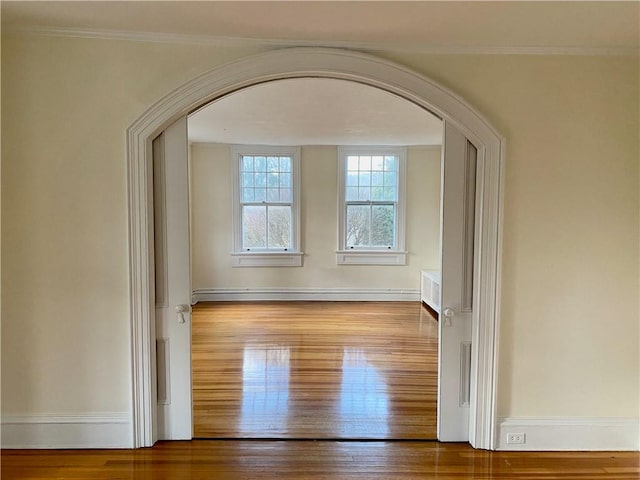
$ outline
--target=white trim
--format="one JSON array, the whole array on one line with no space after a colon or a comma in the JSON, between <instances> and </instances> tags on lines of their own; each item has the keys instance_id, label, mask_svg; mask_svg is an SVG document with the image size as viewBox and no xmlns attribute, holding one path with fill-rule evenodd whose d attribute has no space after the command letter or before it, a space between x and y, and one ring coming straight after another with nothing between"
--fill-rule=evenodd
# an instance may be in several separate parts
<instances>
[{"instance_id":1,"label":"white trim","mask_svg":"<svg viewBox=\"0 0 640 480\"><path fill-rule=\"evenodd\" d=\"M39 448L37 449L52 448L58 449L65 448L131 448L133 444L131 424L131 416L127 413L104 413L87 415L77 414L2 415L2 448L20 449Z\"/></svg>"},{"instance_id":2,"label":"white trim","mask_svg":"<svg viewBox=\"0 0 640 480\"><path fill-rule=\"evenodd\" d=\"M302 262L303 252L264 252L234 252L231 253L232 267L298 267L302 266Z\"/></svg>"},{"instance_id":3,"label":"white trim","mask_svg":"<svg viewBox=\"0 0 640 480\"><path fill-rule=\"evenodd\" d=\"M418 290L408 289L352 289L330 288L274 288L252 289L213 289L196 289L193 293L193 303L204 301L413 301L417 302L420 298Z\"/></svg>"},{"instance_id":4,"label":"white trim","mask_svg":"<svg viewBox=\"0 0 640 480\"><path fill-rule=\"evenodd\" d=\"M537 418L521 417L517 418L500 418L498 450L548 451L635 451L640 449L640 418L594 417L541 417ZM521 433L525 435L525 444L507 444L507 436L511 433Z\"/></svg>"},{"instance_id":5,"label":"white trim","mask_svg":"<svg viewBox=\"0 0 640 480\"><path fill-rule=\"evenodd\" d=\"M343 250L336 252L336 264L341 265L406 265L406 261L407 251L385 250Z\"/></svg>"},{"instance_id":6,"label":"white trim","mask_svg":"<svg viewBox=\"0 0 640 480\"><path fill-rule=\"evenodd\" d=\"M478 198L476 223L478 234L475 282L478 288L474 311L472 339L473 344L470 422L470 444L477 448L494 449L496 445L496 378L499 322L504 153L505 140L482 115L458 96L429 79L393 62L368 55L350 51L309 48L297 48L273 51L242 59L220 66L180 86L163 97L140 116L127 131L131 330L134 447L153 445L155 399L153 395L153 356L155 351L154 312L150 300L153 286L150 275L149 255L152 221L148 195L151 140L178 118L217 98L242 88L272 80L309 77L330 78L352 81L382 89L414 103L456 126L478 149Z\"/></svg>"},{"instance_id":7,"label":"white trim","mask_svg":"<svg viewBox=\"0 0 640 480\"><path fill-rule=\"evenodd\" d=\"M284 48L307 47L352 49L365 52L397 52L442 55L556 55L579 56L637 56L640 52L640 47L592 47L570 46L511 46L507 45L489 46L459 46L431 45L423 43L395 43L328 41L314 41L234 37L220 36L122 31L102 29L69 28L57 27L8 27L3 29L3 33L21 33L57 37L88 38L112 40L137 41L157 43L187 44L204 45L231 48L265 47L272 48Z\"/></svg>"},{"instance_id":8,"label":"white trim","mask_svg":"<svg viewBox=\"0 0 640 480\"><path fill-rule=\"evenodd\" d=\"M128 183L127 188L128 204L130 297L132 380L132 421L133 447L153 446L157 438L156 399L154 384L155 380L155 355L156 351L155 316L155 306L152 302L153 281L149 251L152 247L153 213L149 200L152 173L148 167L152 161L152 141L162 129L152 124L157 113L148 112L129 128L127 132Z\"/></svg>"}]
</instances>

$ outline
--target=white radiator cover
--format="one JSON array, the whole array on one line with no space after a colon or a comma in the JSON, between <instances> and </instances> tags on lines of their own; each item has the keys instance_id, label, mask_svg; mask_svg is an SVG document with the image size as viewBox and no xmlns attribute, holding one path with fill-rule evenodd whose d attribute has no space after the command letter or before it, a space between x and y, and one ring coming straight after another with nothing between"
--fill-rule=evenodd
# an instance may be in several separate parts
<instances>
[{"instance_id":1,"label":"white radiator cover","mask_svg":"<svg viewBox=\"0 0 640 480\"><path fill-rule=\"evenodd\" d=\"M439 270L421 270L421 301L425 303L438 313L440 313L440 284L441 274Z\"/></svg>"}]
</instances>

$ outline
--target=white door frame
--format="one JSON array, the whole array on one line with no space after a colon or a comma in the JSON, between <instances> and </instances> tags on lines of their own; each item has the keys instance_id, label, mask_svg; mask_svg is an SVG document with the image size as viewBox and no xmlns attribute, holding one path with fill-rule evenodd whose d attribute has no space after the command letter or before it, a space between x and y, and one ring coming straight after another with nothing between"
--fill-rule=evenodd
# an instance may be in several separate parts
<instances>
[{"instance_id":1,"label":"white door frame","mask_svg":"<svg viewBox=\"0 0 640 480\"><path fill-rule=\"evenodd\" d=\"M474 283L477 287L472 324L472 357L469 441L474 448L496 449L496 405L500 288L504 152L505 140L480 113L458 96L429 79L399 65L370 55L339 49L309 48L291 48L266 53L241 59L215 68L171 91L140 116L127 131L131 343L133 448L152 446L156 437L154 386L155 345L153 287L153 253L152 176L151 163L153 139L178 118L217 98L246 87L269 81L291 78L315 77L348 80L379 88L397 95L422 107L459 128L478 150L478 171L476 221L478 232Z\"/></svg>"}]
</instances>

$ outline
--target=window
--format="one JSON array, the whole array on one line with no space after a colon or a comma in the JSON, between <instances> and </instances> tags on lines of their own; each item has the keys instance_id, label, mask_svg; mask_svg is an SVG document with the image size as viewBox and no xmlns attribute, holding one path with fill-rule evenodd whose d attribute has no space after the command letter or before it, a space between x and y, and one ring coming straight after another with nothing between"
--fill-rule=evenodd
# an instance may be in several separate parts
<instances>
[{"instance_id":1,"label":"window","mask_svg":"<svg viewBox=\"0 0 640 480\"><path fill-rule=\"evenodd\" d=\"M338 152L340 165L339 192L339 243L336 261L340 264L357 264L402 265L406 264L406 253L404 249L404 232L405 214L404 209L406 149L402 147L340 147Z\"/></svg>"},{"instance_id":2,"label":"window","mask_svg":"<svg viewBox=\"0 0 640 480\"><path fill-rule=\"evenodd\" d=\"M300 149L296 147L250 146L233 146L232 151L232 167L234 175L233 221L234 227L234 250L232 254L232 265L240 267L265 266L300 266L302 254L299 250L299 208L298 210Z\"/></svg>"}]
</instances>

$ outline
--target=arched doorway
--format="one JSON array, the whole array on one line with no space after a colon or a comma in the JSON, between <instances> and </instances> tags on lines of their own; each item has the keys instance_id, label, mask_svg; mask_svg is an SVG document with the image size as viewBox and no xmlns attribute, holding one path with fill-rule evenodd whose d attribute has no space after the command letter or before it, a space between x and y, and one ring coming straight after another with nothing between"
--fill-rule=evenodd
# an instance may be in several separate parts
<instances>
[{"instance_id":1,"label":"arched doorway","mask_svg":"<svg viewBox=\"0 0 640 480\"><path fill-rule=\"evenodd\" d=\"M154 442L155 402L153 395L153 379L155 364L155 340L153 320L153 261L150 257L153 225L150 200L152 140L171 123L210 101L242 88L272 80L306 77L330 78L354 81L382 89L413 102L455 126L475 145L478 151L478 204L476 210L476 222L478 234L474 276L477 289L472 325L472 341L471 376L469 441L476 448L492 449L495 445L496 364L499 311L500 243L504 140L484 118L460 98L432 81L398 65L372 56L342 50L307 48L297 48L277 51L243 59L214 69L177 88L148 109L128 130L128 187L130 270L130 296L132 331L132 351L133 435L135 447L151 446Z\"/></svg>"}]
</instances>

